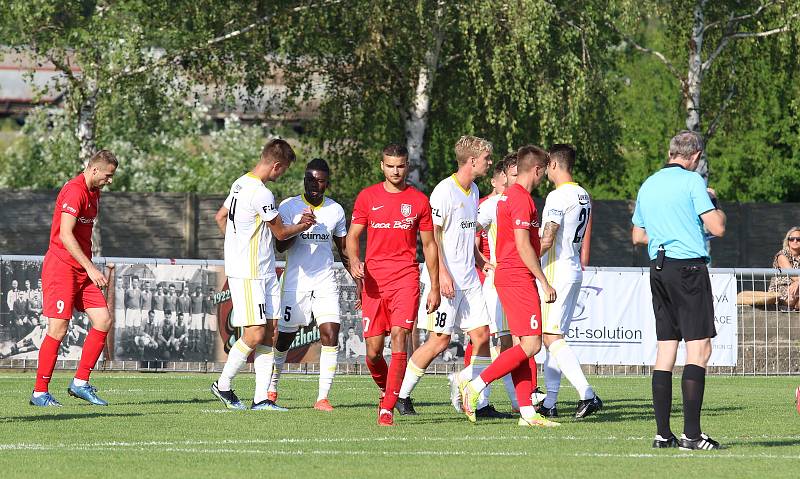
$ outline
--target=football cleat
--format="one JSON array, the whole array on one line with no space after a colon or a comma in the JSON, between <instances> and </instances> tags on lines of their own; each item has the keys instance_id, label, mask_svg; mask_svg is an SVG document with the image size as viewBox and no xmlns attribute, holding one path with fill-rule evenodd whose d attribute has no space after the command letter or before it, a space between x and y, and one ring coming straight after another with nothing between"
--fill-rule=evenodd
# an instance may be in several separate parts
<instances>
[{"instance_id":1,"label":"football cleat","mask_svg":"<svg viewBox=\"0 0 800 479\"><path fill-rule=\"evenodd\" d=\"M594 398L579 401L576 408L575 418L580 419L584 418L588 416L593 413L602 409L603 404L599 397L595 394Z\"/></svg>"},{"instance_id":2,"label":"football cleat","mask_svg":"<svg viewBox=\"0 0 800 479\"><path fill-rule=\"evenodd\" d=\"M535 414L527 418L523 416L519 418L518 424L519 426L534 427L545 427L549 428L562 426L557 422L548 419L536 412Z\"/></svg>"},{"instance_id":3,"label":"football cleat","mask_svg":"<svg viewBox=\"0 0 800 479\"><path fill-rule=\"evenodd\" d=\"M536 410L538 413L547 418L554 418L558 417L557 407L555 404L552 408L548 408L542 405L540 405Z\"/></svg>"},{"instance_id":4,"label":"football cleat","mask_svg":"<svg viewBox=\"0 0 800 479\"><path fill-rule=\"evenodd\" d=\"M720 444L702 432L700 438L696 439L689 439L683 433L678 441L678 445L681 450L710 450L721 449Z\"/></svg>"},{"instance_id":5,"label":"football cleat","mask_svg":"<svg viewBox=\"0 0 800 479\"><path fill-rule=\"evenodd\" d=\"M459 413L463 412L460 393L459 388L457 373L451 373L448 375L448 379L450 391L450 397L451 403L456 411Z\"/></svg>"},{"instance_id":6,"label":"football cleat","mask_svg":"<svg viewBox=\"0 0 800 479\"><path fill-rule=\"evenodd\" d=\"M228 391L219 390L216 380L211 386L211 390L212 394L222 401L226 408L230 409L243 410L247 407L243 405L232 389Z\"/></svg>"},{"instance_id":7,"label":"football cleat","mask_svg":"<svg viewBox=\"0 0 800 479\"><path fill-rule=\"evenodd\" d=\"M62 407L62 404L55 399L49 392L45 392L44 394L37 397L32 395L30 401L30 405L41 407Z\"/></svg>"},{"instance_id":8,"label":"football cleat","mask_svg":"<svg viewBox=\"0 0 800 479\"><path fill-rule=\"evenodd\" d=\"M394 426L393 415L392 411L385 409L380 409L379 411L377 424L380 426Z\"/></svg>"},{"instance_id":9,"label":"football cleat","mask_svg":"<svg viewBox=\"0 0 800 479\"><path fill-rule=\"evenodd\" d=\"M661 435L656 435L652 445L653 448L674 448L678 447L678 439L673 435L665 439Z\"/></svg>"},{"instance_id":10,"label":"football cleat","mask_svg":"<svg viewBox=\"0 0 800 479\"><path fill-rule=\"evenodd\" d=\"M289 409L279 406L268 398L257 403L253 403L250 409L253 410L263 410L281 412L285 412Z\"/></svg>"},{"instance_id":11,"label":"football cleat","mask_svg":"<svg viewBox=\"0 0 800 479\"><path fill-rule=\"evenodd\" d=\"M70 384L67 391L70 396L84 400L94 405L103 406L108 406L107 402L96 395L97 389L89 384L88 383L82 386L77 386L73 380Z\"/></svg>"},{"instance_id":12,"label":"football cleat","mask_svg":"<svg viewBox=\"0 0 800 479\"><path fill-rule=\"evenodd\" d=\"M480 394L473 391L468 380L459 383L459 391L462 407L463 405L463 410L469 421L475 423L476 421L476 412Z\"/></svg>"},{"instance_id":13,"label":"football cleat","mask_svg":"<svg viewBox=\"0 0 800 479\"><path fill-rule=\"evenodd\" d=\"M320 410L321 411L330 412L334 410L333 406L332 406L327 398L323 398L315 402L314 407L314 409Z\"/></svg>"},{"instance_id":14,"label":"football cleat","mask_svg":"<svg viewBox=\"0 0 800 479\"><path fill-rule=\"evenodd\" d=\"M531 395L532 405L535 407L540 405L547 397L546 393L542 392L540 388L536 387Z\"/></svg>"},{"instance_id":15,"label":"football cleat","mask_svg":"<svg viewBox=\"0 0 800 479\"><path fill-rule=\"evenodd\" d=\"M278 395L277 391L268 391L267 395L267 399L273 402L277 402L278 396Z\"/></svg>"},{"instance_id":16,"label":"football cleat","mask_svg":"<svg viewBox=\"0 0 800 479\"><path fill-rule=\"evenodd\" d=\"M416 415L418 414L415 410L413 403L412 397L404 398L398 398L395 407L400 415Z\"/></svg>"},{"instance_id":17,"label":"football cleat","mask_svg":"<svg viewBox=\"0 0 800 479\"><path fill-rule=\"evenodd\" d=\"M514 417L510 414L498 411L497 411L493 405L489 404L489 405L483 407L476 410L475 414L477 418L500 419L510 419Z\"/></svg>"}]
</instances>

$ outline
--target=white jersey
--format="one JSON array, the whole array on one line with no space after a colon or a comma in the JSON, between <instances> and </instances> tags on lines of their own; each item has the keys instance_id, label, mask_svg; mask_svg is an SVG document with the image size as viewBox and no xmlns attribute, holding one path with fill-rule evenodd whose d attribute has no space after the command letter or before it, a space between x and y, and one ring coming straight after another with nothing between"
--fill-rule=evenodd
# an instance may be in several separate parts
<instances>
[{"instance_id":1,"label":"white jersey","mask_svg":"<svg viewBox=\"0 0 800 479\"><path fill-rule=\"evenodd\" d=\"M475 267L475 241L479 195L477 187L473 181L468 190L463 189L457 181L454 174L439 183L434 189L430 197L433 224L442 227L443 236L441 240L445 263L453 279L455 290L464 290L481 286Z\"/></svg>"},{"instance_id":2,"label":"white jersey","mask_svg":"<svg viewBox=\"0 0 800 479\"><path fill-rule=\"evenodd\" d=\"M477 220L482 229L487 230L487 236L490 253L490 262L496 265L496 251L497 229L497 206L503 195L495 195L488 198L481 203L478 208L478 213Z\"/></svg>"},{"instance_id":3,"label":"white jersey","mask_svg":"<svg viewBox=\"0 0 800 479\"><path fill-rule=\"evenodd\" d=\"M224 204L229 211L227 221L224 244L225 273L229 277L244 279L262 279L276 276L272 233L266 222L272 221L278 214L273 195L260 179L251 173L247 173L234 182Z\"/></svg>"},{"instance_id":4,"label":"white jersey","mask_svg":"<svg viewBox=\"0 0 800 479\"><path fill-rule=\"evenodd\" d=\"M583 238L591 213L591 202L589 194L575 182L566 182L547 195L541 223L540 235L544 230L544 225L551 222L559 225L553 246L542 256L542 265L549 280L570 280L581 277L582 273L580 258L580 254ZM556 271L559 277L555 278Z\"/></svg>"},{"instance_id":5,"label":"white jersey","mask_svg":"<svg viewBox=\"0 0 800 479\"><path fill-rule=\"evenodd\" d=\"M320 205L316 207L307 202L301 194L284 200L279 207L279 213L286 224L297 224L305 210L311 209L316 217L316 225L298 235L287 252L286 267L281 279L283 291L310 291L323 288L333 290L338 288L333 270L334 258L332 249L333 245L332 236L343 238L346 234L346 220L343 208L332 199L325 197Z\"/></svg>"}]
</instances>

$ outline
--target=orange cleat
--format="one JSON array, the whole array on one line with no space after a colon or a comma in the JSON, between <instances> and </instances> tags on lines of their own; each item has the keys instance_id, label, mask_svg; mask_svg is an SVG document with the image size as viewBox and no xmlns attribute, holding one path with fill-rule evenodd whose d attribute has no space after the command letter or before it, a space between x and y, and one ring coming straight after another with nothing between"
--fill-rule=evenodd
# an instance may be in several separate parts
<instances>
[{"instance_id":1,"label":"orange cleat","mask_svg":"<svg viewBox=\"0 0 800 479\"><path fill-rule=\"evenodd\" d=\"M278 395L277 391L269 391L267 394L267 399L273 402L277 402Z\"/></svg>"},{"instance_id":2,"label":"orange cleat","mask_svg":"<svg viewBox=\"0 0 800 479\"><path fill-rule=\"evenodd\" d=\"M378 417L378 426L394 426L393 417L393 413L385 409L380 409Z\"/></svg>"},{"instance_id":3,"label":"orange cleat","mask_svg":"<svg viewBox=\"0 0 800 479\"><path fill-rule=\"evenodd\" d=\"M323 398L315 402L314 407L314 409L320 410L321 411L330 412L334 410L333 406L332 406L327 398Z\"/></svg>"}]
</instances>

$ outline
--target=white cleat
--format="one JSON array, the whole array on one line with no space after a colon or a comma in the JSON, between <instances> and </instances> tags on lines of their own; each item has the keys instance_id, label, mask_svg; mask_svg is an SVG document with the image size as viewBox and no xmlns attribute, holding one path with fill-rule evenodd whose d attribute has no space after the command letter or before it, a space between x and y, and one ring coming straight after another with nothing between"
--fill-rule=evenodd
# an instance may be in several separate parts
<instances>
[{"instance_id":1,"label":"white cleat","mask_svg":"<svg viewBox=\"0 0 800 479\"><path fill-rule=\"evenodd\" d=\"M459 390L459 384L458 373L451 373L448 375L448 379L450 391L450 397L451 403L457 413L462 413L463 411L461 402L461 398Z\"/></svg>"}]
</instances>

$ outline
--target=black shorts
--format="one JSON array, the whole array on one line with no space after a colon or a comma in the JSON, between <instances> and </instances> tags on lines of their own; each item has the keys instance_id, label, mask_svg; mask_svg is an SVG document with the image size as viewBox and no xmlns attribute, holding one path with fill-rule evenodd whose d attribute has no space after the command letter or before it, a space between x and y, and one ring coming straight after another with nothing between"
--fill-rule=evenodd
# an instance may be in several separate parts
<instances>
[{"instance_id":1,"label":"black shorts","mask_svg":"<svg viewBox=\"0 0 800 479\"><path fill-rule=\"evenodd\" d=\"M709 275L705 262L701 259L687 259L681 260L666 258L660 271L655 269L655 261L651 262L650 275L650 282L656 325L656 335L658 340L683 340L688 341L716 337L714 321L713 299Z\"/></svg>"}]
</instances>

